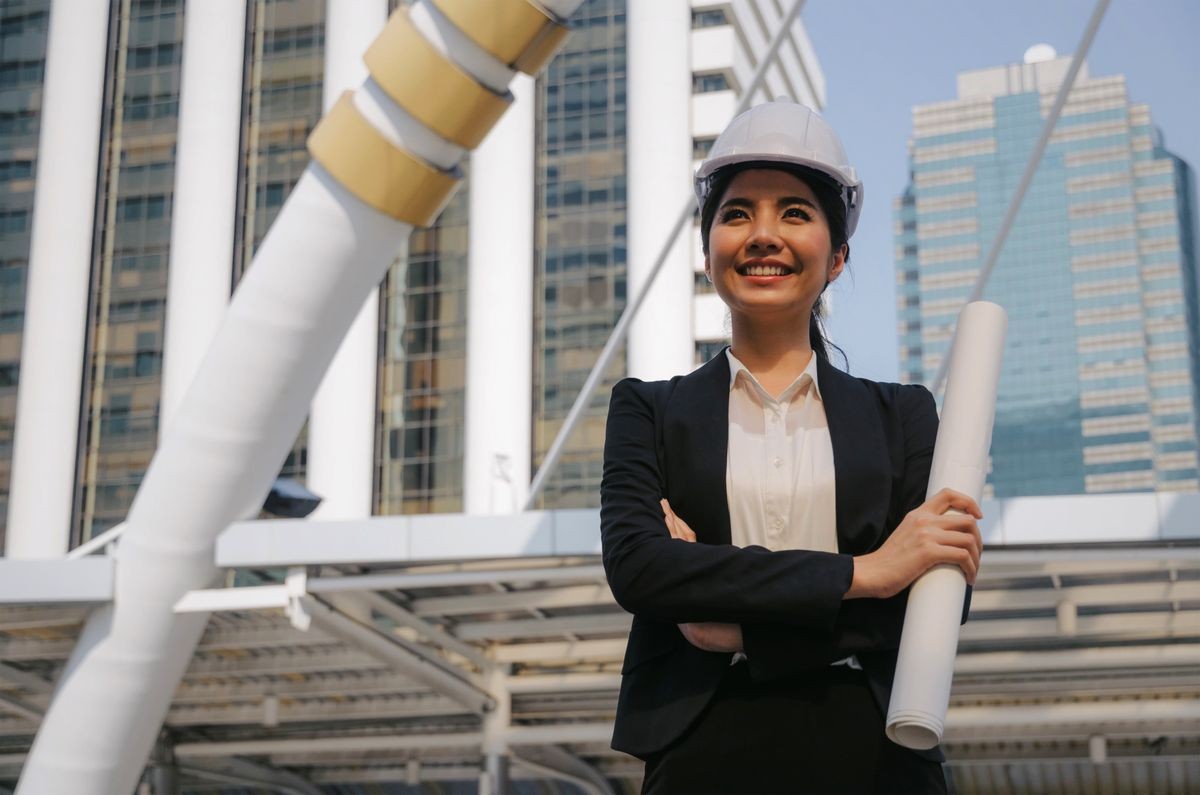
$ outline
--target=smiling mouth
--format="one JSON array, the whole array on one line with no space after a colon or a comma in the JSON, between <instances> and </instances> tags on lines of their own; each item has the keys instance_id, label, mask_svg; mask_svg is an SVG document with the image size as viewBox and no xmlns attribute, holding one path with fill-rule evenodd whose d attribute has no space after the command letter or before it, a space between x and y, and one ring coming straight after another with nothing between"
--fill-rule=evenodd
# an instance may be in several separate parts
<instances>
[{"instance_id":1,"label":"smiling mouth","mask_svg":"<svg viewBox=\"0 0 1200 795\"><path fill-rule=\"evenodd\" d=\"M784 276L793 274L793 269L780 265L748 264L737 267L736 271L739 275L746 276Z\"/></svg>"}]
</instances>

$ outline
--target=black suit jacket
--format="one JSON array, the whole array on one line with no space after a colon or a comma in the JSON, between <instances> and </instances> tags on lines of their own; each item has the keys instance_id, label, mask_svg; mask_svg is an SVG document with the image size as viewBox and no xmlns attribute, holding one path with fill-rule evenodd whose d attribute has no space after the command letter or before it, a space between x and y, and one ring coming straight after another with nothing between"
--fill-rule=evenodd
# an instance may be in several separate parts
<instances>
[{"instance_id":1,"label":"black suit jacket","mask_svg":"<svg viewBox=\"0 0 1200 795\"><path fill-rule=\"evenodd\" d=\"M835 459L837 552L732 547L726 488L729 382L729 363L723 351L693 373L654 383L628 378L614 385L608 414L601 498L602 561L616 602L634 615L624 661L612 748L643 758L666 747L685 731L709 701L730 662L730 654L698 650L681 635L678 623L710 621L740 623L751 677L759 682L797 674L856 653L882 711L887 711L908 590L888 599L842 600L852 581L853 557L877 549L911 509L924 502L938 421L933 396L922 386L904 386L855 378L819 360L818 377ZM663 496L696 533L698 544L671 540L659 501ZM939 747L921 754L943 762ZM965 623L971 595L968 589L961 620Z\"/></svg>"}]
</instances>

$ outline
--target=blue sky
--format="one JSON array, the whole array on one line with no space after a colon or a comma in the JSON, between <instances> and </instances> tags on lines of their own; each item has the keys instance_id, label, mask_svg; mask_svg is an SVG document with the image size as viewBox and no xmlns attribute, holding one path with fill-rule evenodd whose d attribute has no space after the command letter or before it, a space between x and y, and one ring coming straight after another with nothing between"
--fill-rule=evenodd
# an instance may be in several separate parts
<instances>
[{"instance_id":1,"label":"blue sky","mask_svg":"<svg viewBox=\"0 0 1200 795\"><path fill-rule=\"evenodd\" d=\"M1045 41L1063 55L1073 53L1095 4L1090 0L1009 0L1003 3L942 0L808 0L802 15L827 79L827 101L824 114L839 132L865 186L864 214L852 243L851 267L835 287L831 333L848 355L851 373L878 379L896 380L897 360L893 296L892 199L902 191L907 181L906 143L911 131L911 106L954 98L957 72L1019 61L1030 45ZM1112 0L1087 59L1092 75L1125 74L1132 101L1150 104L1152 120L1162 129L1169 149L1200 169L1200 3L1195 0Z\"/></svg>"}]
</instances>

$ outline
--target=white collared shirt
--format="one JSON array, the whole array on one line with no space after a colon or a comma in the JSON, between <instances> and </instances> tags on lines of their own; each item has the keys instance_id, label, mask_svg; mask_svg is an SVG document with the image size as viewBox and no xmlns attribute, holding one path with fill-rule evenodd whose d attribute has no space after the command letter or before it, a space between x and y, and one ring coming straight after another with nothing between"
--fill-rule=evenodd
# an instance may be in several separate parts
<instances>
[{"instance_id":1,"label":"white collared shirt","mask_svg":"<svg viewBox=\"0 0 1200 795\"><path fill-rule=\"evenodd\" d=\"M771 550L800 549L837 552L833 451L817 379L816 356L811 356L806 369L775 398L727 348L730 367L729 432L726 482L733 544L740 547L759 545Z\"/></svg>"},{"instance_id":2,"label":"white collared shirt","mask_svg":"<svg viewBox=\"0 0 1200 795\"><path fill-rule=\"evenodd\" d=\"M730 376L727 473L726 484L733 546L759 545L773 551L795 549L838 552L833 449L818 381L816 356L812 354L804 371L777 396L772 396L727 347ZM856 658L851 657L839 662L859 668Z\"/></svg>"}]
</instances>

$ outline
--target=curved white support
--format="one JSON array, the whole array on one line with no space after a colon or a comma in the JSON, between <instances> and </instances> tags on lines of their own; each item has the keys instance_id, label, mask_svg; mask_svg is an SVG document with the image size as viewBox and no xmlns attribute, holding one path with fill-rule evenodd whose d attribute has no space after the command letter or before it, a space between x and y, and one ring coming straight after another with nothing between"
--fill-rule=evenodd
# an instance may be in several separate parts
<instances>
[{"instance_id":1,"label":"curved white support","mask_svg":"<svg viewBox=\"0 0 1200 795\"><path fill-rule=\"evenodd\" d=\"M302 423L318 385L354 316L408 237L411 227L369 208L313 162L298 181L241 282L211 345L136 495L119 548L114 604L90 617L32 747L17 790L22 795L131 792L208 616L204 613L176 615L172 608L186 592L209 585L217 571L213 563L215 539L232 522L256 512ZM419 157L434 160L429 141L392 126L379 130ZM371 124L389 124L394 114L371 114Z\"/></svg>"}]
</instances>

